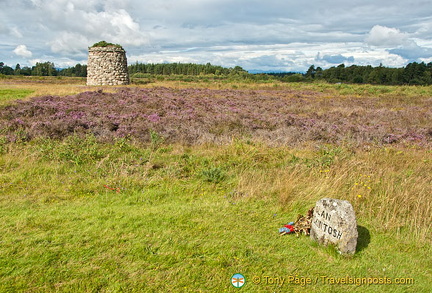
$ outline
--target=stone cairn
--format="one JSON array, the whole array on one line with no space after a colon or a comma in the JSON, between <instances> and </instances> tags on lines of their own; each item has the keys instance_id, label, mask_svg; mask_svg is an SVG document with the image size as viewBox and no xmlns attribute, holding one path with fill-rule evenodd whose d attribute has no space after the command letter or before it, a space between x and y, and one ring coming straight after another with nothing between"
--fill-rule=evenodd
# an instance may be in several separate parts
<instances>
[{"instance_id":1,"label":"stone cairn","mask_svg":"<svg viewBox=\"0 0 432 293\"><path fill-rule=\"evenodd\" d=\"M129 78L127 64L126 52L121 46L107 43L102 46L98 46L98 43L89 48L89 54L87 68L87 85L125 85L129 84Z\"/></svg>"}]
</instances>

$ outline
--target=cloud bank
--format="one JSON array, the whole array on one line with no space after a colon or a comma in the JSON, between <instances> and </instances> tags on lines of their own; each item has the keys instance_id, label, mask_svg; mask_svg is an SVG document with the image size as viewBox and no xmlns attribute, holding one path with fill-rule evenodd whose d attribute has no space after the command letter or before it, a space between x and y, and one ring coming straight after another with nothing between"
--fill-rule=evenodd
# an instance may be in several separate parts
<instances>
[{"instance_id":1,"label":"cloud bank","mask_svg":"<svg viewBox=\"0 0 432 293\"><path fill-rule=\"evenodd\" d=\"M312 64L326 68L340 63L366 65L403 66L410 62L432 62L432 5L421 0L408 2L400 0L388 1L354 0L350 2L335 0L330 3L316 0L306 2L270 0L266 1L248 0L229 1L225 0L122 0L0 0L2 7L0 14L0 60L12 66L16 64L31 65L36 61L52 61L60 68L86 62L88 47L101 40L120 44L127 50L129 62L180 62L209 63L230 67L238 65L250 70L287 71L305 71Z\"/></svg>"}]
</instances>

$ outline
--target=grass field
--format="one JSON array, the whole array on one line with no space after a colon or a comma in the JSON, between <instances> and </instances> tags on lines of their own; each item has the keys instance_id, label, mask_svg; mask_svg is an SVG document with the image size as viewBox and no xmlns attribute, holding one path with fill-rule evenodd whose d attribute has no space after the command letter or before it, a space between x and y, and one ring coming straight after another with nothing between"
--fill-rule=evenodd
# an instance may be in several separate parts
<instances>
[{"instance_id":1,"label":"grass field","mask_svg":"<svg viewBox=\"0 0 432 293\"><path fill-rule=\"evenodd\" d=\"M0 141L0 292L350 292L430 292L432 275L432 209L431 200L432 148L432 87L384 87L318 84L180 82L165 80L127 87L129 96L134 99L136 88L152 90L145 95L159 94L160 98L182 100L177 94L196 93L196 103L206 94L210 111L225 111L224 100L232 103L237 95L246 102L239 107L238 116L247 110L249 91L259 91L274 103L284 100L289 105L302 99L304 109L278 107L296 115L289 127L311 127L292 138L276 144L274 139L286 126L275 123L266 115L271 107L255 97L256 108L250 112L262 115L251 122L236 118L236 123L226 127L219 120L218 131L210 127L214 121L198 112L193 127L166 114L152 122L152 113L146 113L150 126L145 134L124 136L105 131L92 132L94 121L85 121L90 127L85 131L71 130L59 123L48 131L62 134L53 139L33 123L52 119L57 111L48 115L41 101L49 101L51 109L57 109L56 100L61 101L66 113L75 113L73 101L79 99L79 93L103 89L104 97L117 97L122 90L112 87L86 87L83 81L64 79L0 81L0 96L3 127ZM346 199L353 204L357 216L359 239L356 255L348 258L339 255L334 248L318 246L307 237L279 236L278 229L305 212L323 197ZM342 115L347 122L339 127L357 127L372 117L379 128L370 127L370 135L345 137L342 131L319 136L313 135L329 119L339 120L328 112L348 113L350 105L359 116ZM230 284L230 278L238 272L246 276L246 285L239 290ZM164 130L164 125L173 129L177 122L188 138ZM119 120L120 125L127 123L131 130L139 124L127 116ZM22 113L20 127L13 128L7 119L19 119L13 113ZM247 126L259 122L273 127L272 136L267 135L268 129ZM149 107L170 112L149 98ZM60 96L50 100L28 99L46 95ZM200 131L201 138L191 139L192 128ZM396 139L376 139L390 131ZM26 99L11 108L14 99ZM239 129L243 130L241 137L231 134ZM319 121L312 126L306 123L311 119ZM387 284L359 284L364 281ZM213 109L212 99L218 100ZM183 100L189 102L189 94Z\"/></svg>"}]
</instances>

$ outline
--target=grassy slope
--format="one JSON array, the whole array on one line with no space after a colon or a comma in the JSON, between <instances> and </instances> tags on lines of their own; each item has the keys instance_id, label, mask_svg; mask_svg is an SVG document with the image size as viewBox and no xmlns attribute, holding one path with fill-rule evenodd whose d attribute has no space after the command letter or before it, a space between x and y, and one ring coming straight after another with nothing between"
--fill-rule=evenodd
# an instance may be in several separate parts
<instances>
[{"instance_id":1,"label":"grassy slope","mask_svg":"<svg viewBox=\"0 0 432 293\"><path fill-rule=\"evenodd\" d=\"M271 148L258 144L236 141L226 146L196 146L162 145L156 138L149 146L137 146L126 140L118 140L114 145L100 144L91 137L83 140L72 137L63 142L47 140L1 145L0 172L0 291L53 292L122 292L208 292L239 291L230 285L229 280L234 273L243 273L249 282L242 290L246 292L336 292L342 290L350 292L428 292L432 275L430 209L430 149L374 149L367 151L352 150L327 146L328 150ZM308 209L318 198L332 196L352 200L357 212L360 236L358 250L354 258L344 259L331 248L319 247L306 237L278 236L277 229ZM338 277L414 278L414 285L324 285L321 276ZM252 283L252 276L289 277L308 277L318 283L305 287L286 284L279 286ZM362 92L361 87L349 91Z\"/></svg>"},{"instance_id":2,"label":"grassy slope","mask_svg":"<svg viewBox=\"0 0 432 293\"><path fill-rule=\"evenodd\" d=\"M5 105L9 103L14 100L23 98L33 93L33 91L28 89L16 89L6 88L4 89L0 88L0 106Z\"/></svg>"},{"instance_id":3,"label":"grassy slope","mask_svg":"<svg viewBox=\"0 0 432 293\"><path fill-rule=\"evenodd\" d=\"M180 146L137 148L122 140L114 147L97 144L89 138L73 161L69 147L53 146L46 141L24 146L3 155L1 162L1 209L2 225L1 290L47 291L82 291L91 292L98 288L105 292L125 290L148 291L230 291L229 278L235 273L241 272L248 278L257 276L287 277L291 275L318 279L318 284L307 287L312 292L331 292L336 286L322 284L321 276L340 277L401 277L414 278L415 285L343 286L344 290L373 292L384 290L426 292L431 275L430 244L430 238L420 241L407 231L405 235L398 235L394 228L386 231L370 217L359 211L360 241L357 254L352 259L344 259L330 248L319 247L305 237L278 236L277 229L310 206L328 191L343 198L342 190L322 190L303 199L285 199L286 190L298 186L292 183L268 190L254 191L245 183L258 168L270 174L276 174L288 168L292 170L309 168L290 161L292 155L303 155L296 151L280 149L276 152L259 146L252 146L238 142L226 147L199 147L187 148ZM272 292L293 287L301 292L304 288L286 285L279 287L248 284L248 291ZM307 189L316 189L314 181L308 183L299 175L291 178L300 182ZM358 164L367 163L368 157L379 155L378 151L358 160ZM311 152L308 158L319 161L321 154ZM251 151L259 151L259 155L251 156Z\"/></svg>"}]
</instances>

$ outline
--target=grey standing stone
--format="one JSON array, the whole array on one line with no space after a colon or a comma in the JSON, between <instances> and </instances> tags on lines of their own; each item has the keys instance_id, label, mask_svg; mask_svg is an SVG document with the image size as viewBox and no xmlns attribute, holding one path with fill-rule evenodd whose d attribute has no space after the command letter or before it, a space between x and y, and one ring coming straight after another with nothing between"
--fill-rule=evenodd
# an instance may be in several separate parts
<instances>
[{"instance_id":1,"label":"grey standing stone","mask_svg":"<svg viewBox=\"0 0 432 293\"><path fill-rule=\"evenodd\" d=\"M354 254L356 250L358 235L356 218L354 210L350 202L343 200L325 198L318 201L314 209L311 228L310 237L315 240L320 244L325 245L331 244L335 245L342 254Z\"/></svg>"}]
</instances>

